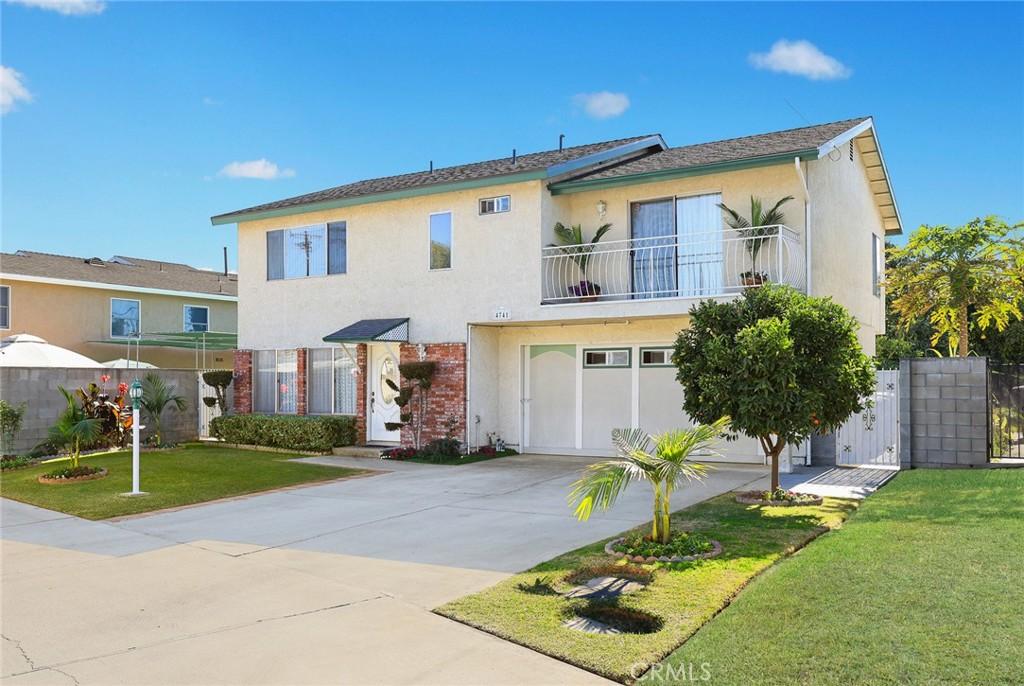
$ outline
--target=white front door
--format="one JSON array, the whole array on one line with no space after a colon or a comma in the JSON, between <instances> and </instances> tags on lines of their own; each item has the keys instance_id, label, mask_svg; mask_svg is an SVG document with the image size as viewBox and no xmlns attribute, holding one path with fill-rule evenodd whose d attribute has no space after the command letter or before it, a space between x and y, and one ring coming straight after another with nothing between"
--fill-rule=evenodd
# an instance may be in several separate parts
<instances>
[{"instance_id":1,"label":"white front door","mask_svg":"<svg viewBox=\"0 0 1024 686\"><path fill-rule=\"evenodd\" d=\"M367 404L369 416L369 441L400 442L400 429L388 430L387 424L400 422L401 408L394 402L398 392L387 383L388 379L396 386L400 386L400 379L396 346L389 344L372 344L368 346L369 396Z\"/></svg>"}]
</instances>

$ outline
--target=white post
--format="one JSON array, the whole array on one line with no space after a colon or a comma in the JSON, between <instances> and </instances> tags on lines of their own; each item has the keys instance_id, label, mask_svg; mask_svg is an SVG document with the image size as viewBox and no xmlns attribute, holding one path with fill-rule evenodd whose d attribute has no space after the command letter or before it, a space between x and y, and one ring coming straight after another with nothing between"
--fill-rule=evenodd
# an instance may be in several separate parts
<instances>
[{"instance_id":1,"label":"white post","mask_svg":"<svg viewBox=\"0 0 1024 686\"><path fill-rule=\"evenodd\" d=\"M139 461L140 449L139 408L133 407L133 425L132 429L133 439L132 462L132 495L140 495L140 466Z\"/></svg>"}]
</instances>

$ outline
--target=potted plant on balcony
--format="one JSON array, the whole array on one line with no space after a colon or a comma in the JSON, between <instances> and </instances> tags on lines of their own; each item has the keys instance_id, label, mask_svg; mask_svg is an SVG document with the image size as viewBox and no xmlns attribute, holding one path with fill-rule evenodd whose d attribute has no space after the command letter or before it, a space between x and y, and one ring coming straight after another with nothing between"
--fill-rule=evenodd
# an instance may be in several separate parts
<instances>
[{"instance_id":1,"label":"potted plant on balcony","mask_svg":"<svg viewBox=\"0 0 1024 686\"><path fill-rule=\"evenodd\" d=\"M593 237L588 242L583 235L582 226L578 224L568 227L559 222L554 225L554 235L559 242L548 247L558 247L575 262L579 270L581 279L578 284L569 284L568 289L574 293L580 302L594 302L601 296L601 286L587 279L587 270L591 256L597 244L601 239L612 227L611 223L604 224L597 229Z\"/></svg>"},{"instance_id":2,"label":"potted plant on balcony","mask_svg":"<svg viewBox=\"0 0 1024 686\"><path fill-rule=\"evenodd\" d=\"M758 270L757 257L765 242L778 234L778 226L785 223L785 216L780 207L794 198L790 196L783 197L765 212L762 199L750 196L751 208L749 220L722 203L717 204L725 215L727 224L736 231L745 241L745 245L750 256L753 269L743 272L739 276L740 283L747 287L760 286L768 280L768 273Z\"/></svg>"}]
</instances>

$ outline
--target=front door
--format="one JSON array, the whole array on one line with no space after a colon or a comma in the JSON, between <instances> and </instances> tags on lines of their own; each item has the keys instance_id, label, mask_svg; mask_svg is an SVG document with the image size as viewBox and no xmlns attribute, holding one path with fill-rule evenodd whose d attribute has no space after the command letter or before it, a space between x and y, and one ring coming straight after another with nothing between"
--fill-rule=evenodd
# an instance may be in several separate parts
<instances>
[{"instance_id":1,"label":"front door","mask_svg":"<svg viewBox=\"0 0 1024 686\"><path fill-rule=\"evenodd\" d=\"M400 429L388 429L387 424L400 422L401 409L395 402L398 392L387 383L388 379L396 386L400 386L400 380L396 350L392 344L373 344L368 346L369 396L367 405L369 409L369 432L368 441L400 442Z\"/></svg>"}]
</instances>

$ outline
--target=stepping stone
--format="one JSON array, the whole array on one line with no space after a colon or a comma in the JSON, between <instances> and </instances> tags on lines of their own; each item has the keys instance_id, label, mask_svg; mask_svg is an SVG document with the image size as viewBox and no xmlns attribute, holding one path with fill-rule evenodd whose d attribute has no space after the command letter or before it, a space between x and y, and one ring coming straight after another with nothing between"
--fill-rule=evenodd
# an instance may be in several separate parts
<instances>
[{"instance_id":1,"label":"stepping stone","mask_svg":"<svg viewBox=\"0 0 1024 686\"><path fill-rule=\"evenodd\" d=\"M604 623L591 619L583 617L576 617L563 622L564 627L575 630L593 634L611 635L620 634L620 631Z\"/></svg>"},{"instance_id":2,"label":"stepping stone","mask_svg":"<svg viewBox=\"0 0 1024 686\"><path fill-rule=\"evenodd\" d=\"M632 593L642 589L646 586L638 582L622 578L610 576L592 578L583 584L572 589L565 594L567 598L583 598L594 600L612 599L622 595Z\"/></svg>"}]
</instances>

